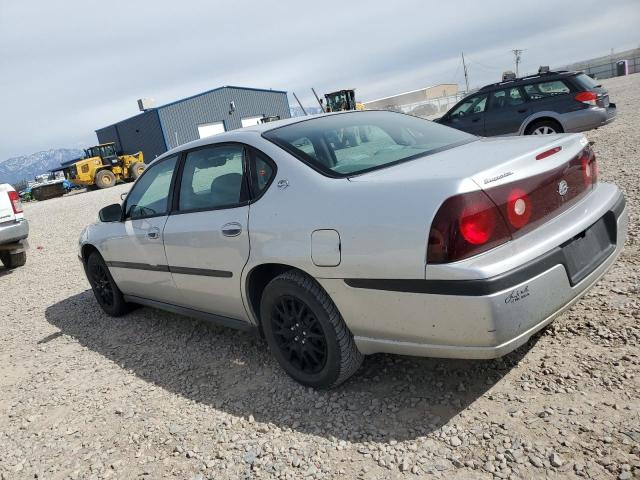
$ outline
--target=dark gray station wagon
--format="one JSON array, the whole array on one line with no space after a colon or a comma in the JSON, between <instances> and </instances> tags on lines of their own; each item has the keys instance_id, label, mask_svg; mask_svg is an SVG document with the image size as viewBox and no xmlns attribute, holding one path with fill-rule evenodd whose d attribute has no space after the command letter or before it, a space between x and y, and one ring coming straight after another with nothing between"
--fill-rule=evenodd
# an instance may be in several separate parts
<instances>
[{"instance_id":1,"label":"dark gray station wagon","mask_svg":"<svg viewBox=\"0 0 640 480\"><path fill-rule=\"evenodd\" d=\"M600 127L613 121L616 116L616 105L609 102L608 92L599 83L583 73L562 71L544 73L488 85L461 100L441 118L436 121L445 125L473 134L481 136L548 134L584 131Z\"/></svg>"}]
</instances>

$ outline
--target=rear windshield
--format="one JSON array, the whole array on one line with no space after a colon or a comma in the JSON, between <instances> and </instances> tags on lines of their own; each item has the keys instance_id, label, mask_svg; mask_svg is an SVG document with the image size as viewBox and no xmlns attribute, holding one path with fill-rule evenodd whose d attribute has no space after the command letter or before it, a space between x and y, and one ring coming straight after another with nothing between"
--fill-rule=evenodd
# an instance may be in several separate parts
<instances>
[{"instance_id":1,"label":"rear windshield","mask_svg":"<svg viewBox=\"0 0 640 480\"><path fill-rule=\"evenodd\" d=\"M575 81L582 87L587 90L590 90L596 88L601 87L601 84L585 74L580 74L575 77Z\"/></svg>"},{"instance_id":2,"label":"rear windshield","mask_svg":"<svg viewBox=\"0 0 640 480\"><path fill-rule=\"evenodd\" d=\"M444 150L476 140L475 136L426 120L402 114L382 111L361 111L313 118L265 132L263 136L278 145L314 168L330 176L344 177L388 166Z\"/></svg>"}]
</instances>

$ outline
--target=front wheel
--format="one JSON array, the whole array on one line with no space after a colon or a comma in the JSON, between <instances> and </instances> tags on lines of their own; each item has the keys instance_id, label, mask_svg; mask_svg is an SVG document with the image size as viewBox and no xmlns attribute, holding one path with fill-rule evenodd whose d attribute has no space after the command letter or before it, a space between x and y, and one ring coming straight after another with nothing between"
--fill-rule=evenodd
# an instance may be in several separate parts
<instances>
[{"instance_id":1,"label":"front wheel","mask_svg":"<svg viewBox=\"0 0 640 480\"><path fill-rule=\"evenodd\" d=\"M116 317L127 313L130 309L130 305L126 303L122 294L112 277L106 264L99 253L93 251L88 258L86 268L87 277L91 286L96 299L104 311L108 315Z\"/></svg>"},{"instance_id":2,"label":"front wheel","mask_svg":"<svg viewBox=\"0 0 640 480\"><path fill-rule=\"evenodd\" d=\"M299 383L316 388L329 388L339 385L355 373L363 361L363 356L357 348L352 335L330 297L315 280L297 271L289 271L275 278L266 287L262 297L260 310L264 334L274 356L284 370Z\"/></svg>"}]
</instances>

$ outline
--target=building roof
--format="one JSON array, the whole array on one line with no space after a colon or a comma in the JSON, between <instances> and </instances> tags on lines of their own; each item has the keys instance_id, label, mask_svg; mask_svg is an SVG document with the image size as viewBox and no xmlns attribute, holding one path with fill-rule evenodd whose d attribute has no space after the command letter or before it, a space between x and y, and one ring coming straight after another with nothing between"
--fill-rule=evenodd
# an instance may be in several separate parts
<instances>
[{"instance_id":1,"label":"building roof","mask_svg":"<svg viewBox=\"0 0 640 480\"><path fill-rule=\"evenodd\" d=\"M457 89L457 84L437 84L418 89L400 93L389 96L363 102L365 105L392 99L395 99L406 95L409 96L413 94L418 94L421 92L425 92L439 87L446 86L455 86Z\"/></svg>"},{"instance_id":2,"label":"building roof","mask_svg":"<svg viewBox=\"0 0 640 480\"><path fill-rule=\"evenodd\" d=\"M207 91L203 92L178 100L153 108L160 109L176 104L189 100L221 90L226 89L230 89L245 90L263 92L269 92L286 94L286 91L279 90L265 89L227 85L227 86L218 87Z\"/></svg>"},{"instance_id":3,"label":"building roof","mask_svg":"<svg viewBox=\"0 0 640 480\"><path fill-rule=\"evenodd\" d=\"M286 91L279 90L265 89L227 85L219 87L196 94L184 98L142 111L136 114L121 120L111 123L104 127L98 128L96 131L113 126L114 125L148 113L149 112L156 111L166 107L170 106L217 91L225 89L231 89L264 92L269 92L287 94Z\"/></svg>"}]
</instances>

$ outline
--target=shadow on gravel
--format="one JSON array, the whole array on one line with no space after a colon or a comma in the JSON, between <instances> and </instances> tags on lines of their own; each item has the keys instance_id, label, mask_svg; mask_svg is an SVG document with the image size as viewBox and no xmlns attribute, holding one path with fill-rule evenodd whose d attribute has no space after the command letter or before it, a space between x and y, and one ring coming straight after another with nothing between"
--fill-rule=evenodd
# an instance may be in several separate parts
<instances>
[{"instance_id":1,"label":"shadow on gravel","mask_svg":"<svg viewBox=\"0 0 640 480\"><path fill-rule=\"evenodd\" d=\"M12 270L0 265L0 278L1 278L12 273Z\"/></svg>"},{"instance_id":2,"label":"shadow on gravel","mask_svg":"<svg viewBox=\"0 0 640 480\"><path fill-rule=\"evenodd\" d=\"M375 355L367 357L360 371L342 386L330 391L315 391L301 386L286 376L269 353L266 343L255 335L217 327L184 317L148 308L141 308L121 318L111 318L102 313L91 292L88 290L46 308L46 319L64 334L74 338L82 345L97 352L147 381L192 400L238 416L253 416L255 420L306 433L354 441L382 441L411 439L437 429L487 391L518 363L536 341L536 336L526 345L502 359L490 361L466 361Z\"/></svg>"}]
</instances>

